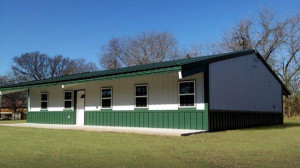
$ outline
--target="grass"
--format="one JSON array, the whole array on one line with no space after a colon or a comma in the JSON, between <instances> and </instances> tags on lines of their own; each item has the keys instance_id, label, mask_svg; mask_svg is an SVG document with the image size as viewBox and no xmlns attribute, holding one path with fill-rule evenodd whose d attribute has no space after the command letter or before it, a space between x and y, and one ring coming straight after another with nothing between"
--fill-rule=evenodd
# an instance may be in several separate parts
<instances>
[{"instance_id":1,"label":"grass","mask_svg":"<svg viewBox=\"0 0 300 168\"><path fill-rule=\"evenodd\" d=\"M300 120L294 120L290 119L285 121L285 125L227 131L212 133L206 133L185 137L169 137L135 134L90 132L84 131L42 129L34 128L21 128L0 126L0 167L6 168L13 167L85 167L193 167L299 167L300 163ZM0 121L0 124L9 122L7 121Z\"/></svg>"}]
</instances>

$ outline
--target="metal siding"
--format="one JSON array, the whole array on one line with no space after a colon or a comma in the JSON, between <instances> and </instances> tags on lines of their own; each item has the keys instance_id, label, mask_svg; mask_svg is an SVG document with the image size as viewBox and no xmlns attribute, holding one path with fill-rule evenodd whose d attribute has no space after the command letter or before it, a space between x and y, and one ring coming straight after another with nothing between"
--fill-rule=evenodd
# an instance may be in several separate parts
<instances>
[{"instance_id":1,"label":"metal siding","mask_svg":"<svg viewBox=\"0 0 300 168\"><path fill-rule=\"evenodd\" d=\"M30 123L36 123L53 124L74 124L74 112L66 112L48 111L46 112L29 112L28 111L27 116L28 114L27 119L28 117L27 122Z\"/></svg>"},{"instance_id":2,"label":"metal siding","mask_svg":"<svg viewBox=\"0 0 300 168\"><path fill-rule=\"evenodd\" d=\"M139 77L123 79L105 81L95 82L83 84L65 85L63 89L61 86L53 86L49 87L39 88L30 89L30 101L31 105L29 111L40 111L40 92L48 92L49 97L48 104L48 111L64 111L64 91L70 90L74 90L85 89L86 93L85 108L86 111L94 111L101 110L100 95L100 91L101 87L112 87L113 91L113 104L112 109L116 111L131 110L135 110L134 84L148 84L149 90L148 96L149 110L178 110L178 81L179 81L177 73L170 73L168 74L163 74L144 77ZM199 110L204 110L204 104L203 73L199 73L182 79L183 80L196 80L196 108ZM74 104L74 100L72 103Z\"/></svg>"},{"instance_id":3,"label":"metal siding","mask_svg":"<svg viewBox=\"0 0 300 168\"><path fill-rule=\"evenodd\" d=\"M38 88L30 89L30 96L31 110L29 114L28 121L32 123L66 124L75 124L75 115L74 111L64 111L64 90L74 90L85 89L86 93L85 100L85 116L84 121L86 125L118 126L133 127L167 128L196 129L203 129L209 127L204 125L209 121L202 121L206 118L202 117L207 115L207 108L204 108L203 81L203 73L198 74L182 79L183 80L196 80L196 101L195 108L182 110L178 109L178 73L170 73L168 74L164 74L145 77L139 77L106 81L96 82L84 84L65 85L64 89L60 86L54 86L42 88ZM149 105L148 109L134 109L134 85L147 83L149 88L148 99ZM109 86L113 88L113 103L112 110L107 110L101 109L100 96L100 88ZM48 111L44 112L40 111L40 92L46 92L49 94ZM66 119L66 115L70 115L70 119Z\"/></svg>"},{"instance_id":4,"label":"metal siding","mask_svg":"<svg viewBox=\"0 0 300 168\"><path fill-rule=\"evenodd\" d=\"M207 121L203 121L203 116L208 114L207 110L198 110L192 109L190 110L155 110L133 111L113 111L109 112L97 111L91 111L85 112L85 125L113 126L137 127L160 128L185 129L190 129L207 130L208 126L204 126ZM109 122L97 122L97 120L104 121L109 120ZM122 118L116 117L114 116L122 116ZM123 118L123 126L121 122Z\"/></svg>"},{"instance_id":5,"label":"metal siding","mask_svg":"<svg viewBox=\"0 0 300 168\"><path fill-rule=\"evenodd\" d=\"M209 65L209 94L210 92L209 100L210 110L221 110L244 111L254 111L277 112L282 112L281 91L282 87L278 81L274 77L261 61L259 60L255 54L251 54L253 55L249 55L213 63Z\"/></svg>"}]
</instances>

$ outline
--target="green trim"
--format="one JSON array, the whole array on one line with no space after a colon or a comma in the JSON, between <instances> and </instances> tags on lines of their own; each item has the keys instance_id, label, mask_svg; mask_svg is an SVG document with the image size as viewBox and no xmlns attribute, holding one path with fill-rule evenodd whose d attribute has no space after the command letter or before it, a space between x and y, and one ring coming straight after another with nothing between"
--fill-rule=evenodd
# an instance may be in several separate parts
<instances>
[{"instance_id":1,"label":"green trim","mask_svg":"<svg viewBox=\"0 0 300 168\"><path fill-rule=\"evenodd\" d=\"M63 109L63 112L74 112L76 110L70 109Z\"/></svg>"},{"instance_id":2,"label":"green trim","mask_svg":"<svg viewBox=\"0 0 300 168\"><path fill-rule=\"evenodd\" d=\"M137 111L140 112L145 112L149 111L148 107L144 107L146 108L136 108L132 111L137 112Z\"/></svg>"},{"instance_id":3,"label":"green trim","mask_svg":"<svg viewBox=\"0 0 300 168\"><path fill-rule=\"evenodd\" d=\"M104 112L110 111L114 111L111 109L102 109L99 111L106 111Z\"/></svg>"},{"instance_id":4,"label":"green trim","mask_svg":"<svg viewBox=\"0 0 300 168\"><path fill-rule=\"evenodd\" d=\"M45 84L35 85L30 86L26 86L7 88L0 88L0 91L4 91L21 89L28 88L26 89L33 88L45 87L49 86L62 85L78 83L82 83L96 81L109 80L116 79L133 77L144 76L160 74L166 73L177 72L181 70L181 66L174 66L176 67L163 68L145 71L136 72L121 74L114 75L108 76L99 77L87 79L77 80L76 79L71 81L63 82L57 82Z\"/></svg>"},{"instance_id":5,"label":"green trim","mask_svg":"<svg viewBox=\"0 0 300 168\"><path fill-rule=\"evenodd\" d=\"M29 112L29 89L27 89L27 112Z\"/></svg>"},{"instance_id":6,"label":"green trim","mask_svg":"<svg viewBox=\"0 0 300 168\"><path fill-rule=\"evenodd\" d=\"M2 97L2 94L0 94L0 112L1 110L1 105L2 99L1 101Z\"/></svg>"},{"instance_id":7,"label":"green trim","mask_svg":"<svg viewBox=\"0 0 300 168\"><path fill-rule=\"evenodd\" d=\"M48 112L48 109L40 109L41 112Z\"/></svg>"},{"instance_id":8,"label":"green trim","mask_svg":"<svg viewBox=\"0 0 300 168\"><path fill-rule=\"evenodd\" d=\"M180 111L193 110L197 110L196 107L179 107L178 110Z\"/></svg>"}]
</instances>

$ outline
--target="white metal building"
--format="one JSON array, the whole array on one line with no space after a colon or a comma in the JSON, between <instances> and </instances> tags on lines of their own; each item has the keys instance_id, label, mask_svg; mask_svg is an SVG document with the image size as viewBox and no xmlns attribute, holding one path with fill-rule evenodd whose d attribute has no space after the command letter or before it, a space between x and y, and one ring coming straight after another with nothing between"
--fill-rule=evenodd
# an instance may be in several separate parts
<instances>
[{"instance_id":1,"label":"white metal building","mask_svg":"<svg viewBox=\"0 0 300 168\"><path fill-rule=\"evenodd\" d=\"M43 80L17 84L0 88L1 94L27 90L28 94L28 105L27 122L32 123L64 124L95 125L135 127L166 128L195 129L213 131L265 125L283 124L283 116L282 97L289 94L288 90L264 60L259 53L254 50L245 50L236 52L157 63L110 70L78 74Z\"/></svg>"}]
</instances>

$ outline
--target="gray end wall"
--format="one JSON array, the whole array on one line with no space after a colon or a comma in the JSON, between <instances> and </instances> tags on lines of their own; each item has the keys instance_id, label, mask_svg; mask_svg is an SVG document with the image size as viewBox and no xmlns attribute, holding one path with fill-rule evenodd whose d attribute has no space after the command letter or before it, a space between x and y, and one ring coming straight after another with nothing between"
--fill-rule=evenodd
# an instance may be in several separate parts
<instances>
[{"instance_id":1,"label":"gray end wall","mask_svg":"<svg viewBox=\"0 0 300 168\"><path fill-rule=\"evenodd\" d=\"M209 65L209 100L210 110L215 111L240 111L263 112L282 112L282 88L280 84L255 54L244 56L230 59L213 63Z\"/></svg>"}]
</instances>

